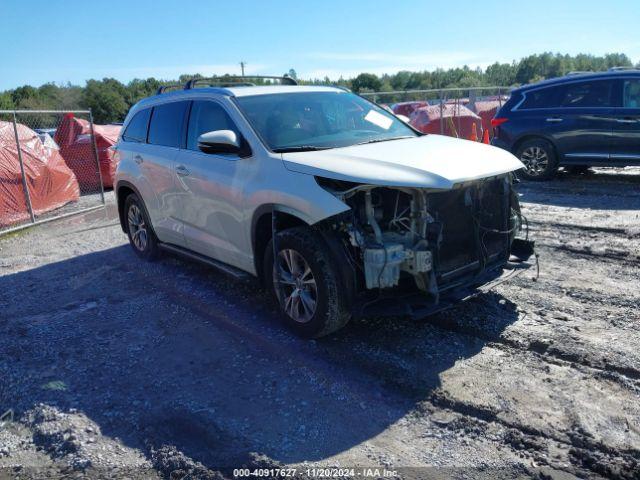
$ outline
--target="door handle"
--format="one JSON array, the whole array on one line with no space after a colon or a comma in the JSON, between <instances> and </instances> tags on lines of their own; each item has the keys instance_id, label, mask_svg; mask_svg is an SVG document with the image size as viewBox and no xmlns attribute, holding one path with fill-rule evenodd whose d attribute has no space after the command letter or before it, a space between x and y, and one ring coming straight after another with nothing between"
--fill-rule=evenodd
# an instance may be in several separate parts
<instances>
[{"instance_id":1,"label":"door handle","mask_svg":"<svg viewBox=\"0 0 640 480\"><path fill-rule=\"evenodd\" d=\"M138 164L144 163L143 162L143 160L142 156L138 155L135 155L134 157L134 161Z\"/></svg>"},{"instance_id":2,"label":"door handle","mask_svg":"<svg viewBox=\"0 0 640 480\"><path fill-rule=\"evenodd\" d=\"M551 117L546 119L546 122L553 123L558 123L563 121L563 119L561 118L555 117Z\"/></svg>"},{"instance_id":3,"label":"door handle","mask_svg":"<svg viewBox=\"0 0 640 480\"><path fill-rule=\"evenodd\" d=\"M175 170L176 170L176 173L181 176L186 176L190 175L190 173L188 169L183 165L178 165Z\"/></svg>"},{"instance_id":4,"label":"door handle","mask_svg":"<svg viewBox=\"0 0 640 480\"><path fill-rule=\"evenodd\" d=\"M616 122L619 123L628 124L632 124L637 122L637 120L630 118L624 118L622 119L616 119Z\"/></svg>"}]
</instances>

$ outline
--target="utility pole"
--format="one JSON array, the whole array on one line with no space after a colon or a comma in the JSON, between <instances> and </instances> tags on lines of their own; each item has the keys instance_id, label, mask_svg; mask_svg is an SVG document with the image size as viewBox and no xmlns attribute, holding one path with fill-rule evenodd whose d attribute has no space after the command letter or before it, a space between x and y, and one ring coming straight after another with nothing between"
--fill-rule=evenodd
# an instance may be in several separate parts
<instances>
[{"instance_id":1,"label":"utility pole","mask_svg":"<svg viewBox=\"0 0 640 480\"><path fill-rule=\"evenodd\" d=\"M245 74L245 67L247 64L247 62L243 61L240 62L240 63L242 75L244 78Z\"/></svg>"}]
</instances>

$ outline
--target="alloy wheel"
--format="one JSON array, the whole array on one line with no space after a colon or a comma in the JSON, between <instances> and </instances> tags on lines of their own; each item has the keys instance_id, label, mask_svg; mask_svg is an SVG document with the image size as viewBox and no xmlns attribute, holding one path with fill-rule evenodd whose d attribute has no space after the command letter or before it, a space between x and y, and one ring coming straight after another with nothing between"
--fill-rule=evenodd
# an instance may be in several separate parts
<instances>
[{"instance_id":1,"label":"alloy wheel","mask_svg":"<svg viewBox=\"0 0 640 480\"><path fill-rule=\"evenodd\" d=\"M279 252L273 274L276 294L286 314L296 322L307 323L312 319L317 307L318 296L316 280L308 263L300 253L292 249L284 249Z\"/></svg>"},{"instance_id":2,"label":"alloy wheel","mask_svg":"<svg viewBox=\"0 0 640 480\"><path fill-rule=\"evenodd\" d=\"M525 166L527 173L532 176L539 176L544 174L548 167L549 163L549 158L547 153L543 148L536 146L532 146L525 149L521 154L520 159Z\"/></svg>"},{"instance_id":3,"label":"alloy wheel","mask_svg":"<svg viewBox=\"0 0 640 480\"><path fill-rule=\"evenodd\" d=\"M147 230L143 215L140 209L137 205L134 204L130 206L127 218L128 220L129 231L133 244L138 250L142 252L146 249L148 241Z\"/></svg>"}]
</instances>

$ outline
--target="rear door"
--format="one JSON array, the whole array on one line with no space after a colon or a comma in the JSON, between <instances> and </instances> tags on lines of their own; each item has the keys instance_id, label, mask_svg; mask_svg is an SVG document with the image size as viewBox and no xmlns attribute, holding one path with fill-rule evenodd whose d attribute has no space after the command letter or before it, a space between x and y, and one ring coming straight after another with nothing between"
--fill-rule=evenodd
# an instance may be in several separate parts
<instances>
[{"instance_id":1,"label":"rear door","mask_svg":"<svg viewBox=\"0 0 640 480\"><path fill-rule=\"evenodd\" d=\"M571 82L564 84L558 93L557 106L549 111L545 121L552 132L552 137L560 155L560 164L595 164L608 162L612 141L612 133L615 121L614 112L614 81L610 79L600 79Z\"/></svg>"},{"instance_id":2,"label":"rear door","mask_svg":"<svg viewBox=\"0 0 640 480\"><path fill-rule=\"evenodd\" d=\"M185 147L176 158L176 173L181 202L178 216L184 225L184 233L187 247L196 252L232 265L246 269L252 260L244 252L251 251L246 244L246 236L243 229L244 219L244 189L248 175L252 169L253 158L241 158L238 154L224 153L204 153L198 149L197 139L201 134L216 130L232 130L242 139L241 133L222 104L215 100L193 100L189 116Z\"/></svg>"},{"instance_id":3,"label":"rear door","mask_svg":"<svg viewBox=\"0 0 640 480\"><path fill-rule=\"evenodd\" d=\"M150 212L154 229L159 238L163 242L184 246L183 226L178 215L180 204L175 172L175 158L178 154L182 139L186 114L189 101L175 101L154 106L151 114L146 149L137 159L145 181L149 182L155 194L155 205Z\"/></svg>"},{"instance_id":4,"label":"rear door","mask_svg":"<svg viewBox=\"0 0 640 480\"><path fill-rule=\"evenodd\" d=\"M613 132L613 145L611 155L611 165L640 165L640 77L618 79L619 91L621 98L621 106L615 109L615 120Z\"/></svg>"},{"instance_id":5,"label":"rear door","mask_svg":"<svg viewBox=\"0 0 640 480\"><path fill-rule=\"evenodd\" d=\"M511 119L503 127L499 127L498 133L502 136L502 131L511 132L511 138L507 138L507 143L511 145L522 137L539 136L548 138L557 144L567 127L563 110L558 108L564 89L564 85L553 85L525 91L522 100L514 106L510 114Z\"/></svg>"}]
</instances>

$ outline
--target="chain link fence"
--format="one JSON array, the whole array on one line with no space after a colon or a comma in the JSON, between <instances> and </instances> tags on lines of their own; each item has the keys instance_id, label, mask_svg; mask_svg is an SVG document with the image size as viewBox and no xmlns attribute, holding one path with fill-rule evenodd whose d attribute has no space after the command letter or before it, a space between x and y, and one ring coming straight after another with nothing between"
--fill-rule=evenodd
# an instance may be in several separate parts
<instances>
[{"instance_id":1,"label":"chain link fence","mask_svg":"<svg viewBox=\"0 0 640 480\"><path fill-rule=\"evenodd\" d=\"M509 98L510 87L484 87L454 88L361 93L361 95L388 109L399 115L404 115L414 127L425 133L435 133L478 141L489 141L492 135L491 120L499 109Z\"/></svg>"},{"instance_id":2,"label":"chain link fence","mask_svg":"<svg viewBox=\"0 0 640 480\"><path fill-rule=\"evenodd\" d=\"M103 207L105 203L103 174L111 175L113 168L110 161L113 152L99 149L90 111L0 110L0 235L28 226Z\"/></svg>"}]
</instances>

